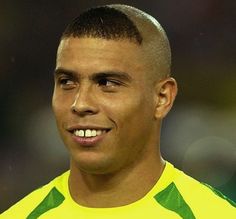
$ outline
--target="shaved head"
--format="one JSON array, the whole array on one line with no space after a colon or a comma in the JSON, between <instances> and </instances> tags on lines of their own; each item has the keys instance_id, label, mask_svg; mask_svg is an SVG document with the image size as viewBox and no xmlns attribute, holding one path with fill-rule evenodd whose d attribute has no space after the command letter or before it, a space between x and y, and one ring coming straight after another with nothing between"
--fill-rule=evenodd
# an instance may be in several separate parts
<instances>
[{"instance_id":1,"label":"shaved head","mask_svg":"<svg viewBox=\"0 0 236 219\"><path fill-rule=\"evenodd\" d=\"M128 16L128 18L132 21L139 31L139 32L143 39L142 44L143 49L146 57L149 61L149 63L152 67L152 69L155 76L155 72L159 78L163 78L169 76L171 72L171 52L170 48L169 41L164 30L160 24L155 18L148 14L136 8L130 6L118 4L110 5L108 7L114 8L121 11Z\"/></svg>"},{"instance_id":2,"label":"shaved head","mask_svg":"<svg viewBox=\"0 0 236 219\"><path fill-rule=\"evenodd\" d=\"M171 71L171 53L168 39L164 30L155 18L144 12L136 8L130 6L119 4L112 4L89 9L78 16L73 22L69 24L62 35L62 39L70 37L80 37L103 38L109 40L124 40L126 39L142 47L143 55L143 60L147 67L147 75L153 82L169 76Z\"/></svg>"}]
</instances>

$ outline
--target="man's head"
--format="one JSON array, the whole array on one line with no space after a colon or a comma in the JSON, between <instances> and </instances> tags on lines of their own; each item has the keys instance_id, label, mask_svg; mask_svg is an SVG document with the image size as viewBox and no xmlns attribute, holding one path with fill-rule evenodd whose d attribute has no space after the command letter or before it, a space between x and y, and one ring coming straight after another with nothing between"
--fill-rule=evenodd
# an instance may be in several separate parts
<instances>
[{"instance_id":1,"label":"man's head","mask_svg":"<svg viewBox=\"0 0 236 219\"><path fill-rule=\"evenodd\" d=\"M170 52L168 40L162 28L154 18L137 9L122 5L111 5L92 9L83 13L68 26L62 36L58 50L55 74L55 85L53 99L53 106L59 130L63 140L70 152L72 166L76 167L90 173L110 173L157 157L159 153L159 139L161 120L171 108L177 91L175 79L169 77L170 71Z\"/></svg>"},{"instance_id":2,"label":"man's head","mask_svg":"<svg viewBox=\"0 0 236 219\"><path fill-rule=\"evenodd\" d=\"M100 38L110 40L118 40L125 39L135 43L141 46L144 54L143 58L147 59L149 65L156 76L165 77L170 75L171 61L171 52L169 42L165 32L156 19L144 12L136 8L125 5L114 4L90 9L79 16L71 23L67 27L62 35L62 39L70 37L79 37Z\"/></svg>"}]
</instances>

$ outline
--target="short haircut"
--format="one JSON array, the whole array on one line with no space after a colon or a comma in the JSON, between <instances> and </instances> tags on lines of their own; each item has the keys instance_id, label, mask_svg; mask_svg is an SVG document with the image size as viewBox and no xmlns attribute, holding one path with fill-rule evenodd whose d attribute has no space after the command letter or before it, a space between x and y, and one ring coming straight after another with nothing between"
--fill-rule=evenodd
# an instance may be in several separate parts
<instances>
[{"instance_id":1,"label":"short haircut","mask_svg":"<svg viewBox=\"0 0 236 219\"><path fill-rule=\"evenodd\" d=\"M82 37L101 38L109 40L129 39L129 40L138 44L142 44L143 39L140 32L136 26L130 18L124 13L114 8L107 6L99 6L101 7L92 8L84 12L74 19L66 28L62 35L62 39L69 37Z\"/></svg>"},{"instance_id":2,"label":"short haircut","mask_svg":"<svg viewBox=\"0 0 236 219\"><path fill-rule=\"evenodd\" d=\"M99 38L107 40L129 40L142 48L143 52L143 57L153 76L158 80L161 78L168 77L171 73L171 51L168 38L164 30L160 24L155 18L143 11L131 6L120 4L111 4L102 6L95 7L83 12L68 25L62 35L61 40L72 37L77 38Z\"/></svg>"}]
</instances>

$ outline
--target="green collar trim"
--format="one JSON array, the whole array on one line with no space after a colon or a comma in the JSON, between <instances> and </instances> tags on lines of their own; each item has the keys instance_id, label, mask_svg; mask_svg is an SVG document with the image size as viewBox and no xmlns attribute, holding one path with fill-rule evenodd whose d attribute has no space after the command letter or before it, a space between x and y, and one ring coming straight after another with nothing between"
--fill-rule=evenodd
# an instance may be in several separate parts
<instances>
[{"instance_id":1,"label":"green collar trim","mask_svg":"<svg viewBox=\"0 0 236 219\"><path fill-rule=\"evenodd\" d=\"M169 186L154 196L155 200L162 206L167 209L176 213L184 219L196 219L191 209L185 201L174 183L171 183Z\"/></svg>"},{"instance_id":2,"label":"green collar trim","mask_svg":"<svg viewBox=\"0 0 236 219\"><path fill-rule=\"evenodd\" d=\"M59 206L65 199L65 197L58 191L56 187L53 187L46 197L43 200L28 216L26 219L36 219L43 214L48 211Z\"/></svg>"}]
</instances>

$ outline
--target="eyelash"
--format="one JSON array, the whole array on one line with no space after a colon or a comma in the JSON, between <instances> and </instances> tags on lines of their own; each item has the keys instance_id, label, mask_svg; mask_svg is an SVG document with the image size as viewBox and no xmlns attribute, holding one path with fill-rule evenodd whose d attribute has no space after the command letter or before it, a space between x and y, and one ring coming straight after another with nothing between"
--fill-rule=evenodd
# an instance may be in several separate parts
<instances>
[{"instance_id":1,"label":"eyelash","mask_svg":"<svg viewBox=\"0 0 236 219\"><path fill-rule=\"evenodd\" d=\"M110 87L113 86L111 87L116 86L120 86L123 84L121 82L113 79L103 78L99 80L98 79L98 84L101 86L108 87ZM108 86L109 85L104 85L108 83L112 83L112 85Z\"/></svg>"},{"instance_id":2,"label":"eyelash","mask_svg":"<svg viewBox=\"0 0 236 219\"><path fill-rule=\"evenodd\" d=\"M61 78L60 80L59 78L59 83L62 84L66 84L69 79L65 78Z\"/></svg>"},{"instance_id":3,"label":"eyelash","mask_svg":"<svg viewBox=\"0 0 236 219\"><path fill-rule=\"evenodd\" d=\"M101 87L102 90L107 91L114 91L114 89L122 85L122 82L114 79L105 78L101 78L96 81L98 82L96 82L99 87ZM76 83L73 78L62 76L64 77L59 77L57 80L57 82L62 89L69 90L75 88L76 84Z\"/></svg>"},{"instance_id":4,"label":"eyelash","mask_svg":"<svg viewBox=\"0 0 236 219\"><path fill-rule=\"evenodd\" d=\"M73 79L65 77L60 77L62 78L58 78L58 82L61 87L65 89L72 89L74 87L75 83L73 80ZM67 83L70 82L72 83Z\"/></svg>"}]
</instances>

